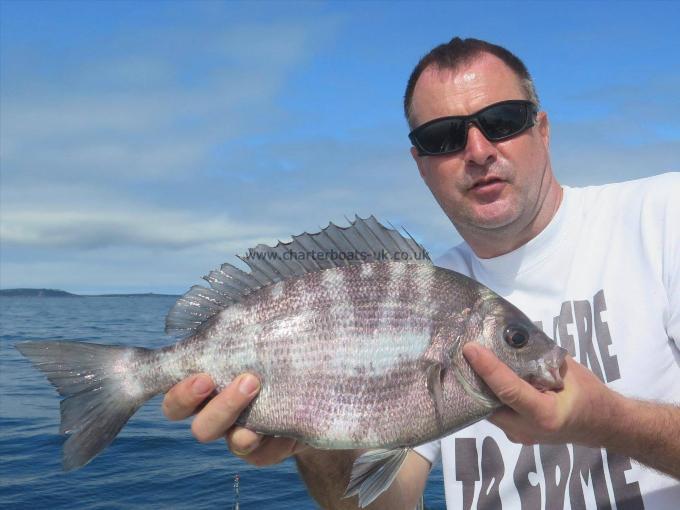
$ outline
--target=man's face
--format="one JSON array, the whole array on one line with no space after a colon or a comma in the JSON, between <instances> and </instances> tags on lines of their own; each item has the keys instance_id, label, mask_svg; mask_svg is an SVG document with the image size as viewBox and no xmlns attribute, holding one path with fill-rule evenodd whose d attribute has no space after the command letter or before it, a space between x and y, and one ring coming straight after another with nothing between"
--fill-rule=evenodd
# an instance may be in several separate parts
<instances>
[{"instance_id":1,"label":"man's face","mask_svg":"<svg viewBox=\"0 0 680 510\"><path fill-rule=\"evenodd\" d=\"M466 147L458 153L438 156L418 156L416 149L412 147L412 153L422 177L444 211L465 238L465 232L497 231L504 229L519 232L531 225L544 203L552 177L548 154L549 131L546 113L540 112L534 126L511 138L500 142L489 142L476 126L470 124ZM493 103L513 99L527 99L518 79L511 69L495 56L484 54L456 70L439 70L431 66L425 69L417 81L414 91L411 112L416 126L440 117L472 114Z\"/></svg>"}]
</instances>

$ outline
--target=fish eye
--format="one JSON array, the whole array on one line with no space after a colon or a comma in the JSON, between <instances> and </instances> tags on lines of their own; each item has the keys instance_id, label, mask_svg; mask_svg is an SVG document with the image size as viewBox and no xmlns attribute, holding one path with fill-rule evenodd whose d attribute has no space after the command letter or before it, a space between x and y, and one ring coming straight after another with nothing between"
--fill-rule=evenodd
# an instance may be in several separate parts
<instances>
[{"instance_id":1,"label":"fish eye","mask_svg":"<svg viewBox=\"0 0 680 510\"><path fill-rule=\"evenodd\" d=\"M504 338L507 344L514 348L520 348L524 346L528 343L529 337L527 330L521 327L515 326L508 326L504 332Z\"/></svg>"}]
</instances>

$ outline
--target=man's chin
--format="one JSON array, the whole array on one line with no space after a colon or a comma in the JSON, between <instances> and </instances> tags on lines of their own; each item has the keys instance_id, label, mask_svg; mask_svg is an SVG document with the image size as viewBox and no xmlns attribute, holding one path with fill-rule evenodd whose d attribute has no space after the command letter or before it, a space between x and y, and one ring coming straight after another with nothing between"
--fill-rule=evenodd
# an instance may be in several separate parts
<instances>
[{"instance_id":1,"label":"man's chin","mask_svg":"<svg viewBox=\"0 0 680 510\"><path fill-rule=\"evenodd\" d=\"M499 202L491 204L479 205L471 211L467 219L469 224L477 229L490 230L494 230L506 227L511 224L517 219L518 215L514 209L508 207L507 203L504 204Z\"/></svg>"}]
</instances>

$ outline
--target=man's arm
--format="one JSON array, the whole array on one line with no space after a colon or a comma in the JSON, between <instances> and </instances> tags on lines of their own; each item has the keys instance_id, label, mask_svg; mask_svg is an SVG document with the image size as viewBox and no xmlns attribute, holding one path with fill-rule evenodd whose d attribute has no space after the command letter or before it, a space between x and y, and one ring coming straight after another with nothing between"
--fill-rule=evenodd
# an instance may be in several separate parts
<instances>
[{"instance_id":1,"label":"man's arm","mask_svg":"<svg viewBox=\"0 0 680 510\"><path fill-rule=\"evenodd\" d=\"M680 479L680 406L639 401L625 397L607 387L591 372L568 356L564 369L564 389L559 392L541 392L520 378L505 365L489 350L476 344L469 344L464 347L464 355L473 368L507 407L496 412L488 419L503 430L511 441L524 444L549 443L575 443L597 448L601 447L630 457L648 466Z\"/></svg>"},{"instance_id":2,"label":"man's arm","mask_svg":"<svg viewBox=\"0 0 680 510\"><path fill-rule=\"evenodd\" d=\"M307 487L310 494L322 508L336 510L352 510L357 508L357 497L343 499L343 495L348 483L353 462L363 451L340 451L318 450L308 448L296 455L297 466L301 476ZM410 451L391 486L365 509L369 510L414 509L424 490L430 467L429 461L413 451Z\"/></svg>"},{"instance_id":3,"label":"man's arm","mask_svg":"<svg viewBox=\"0 0 680 510\"><path fill-rule=\"evenodd\" d=\"M250 374L244 374L236 378L232 383L206 403L206 399L214 392L215 385L207 374L197 374L179 383L167 393L163 402L163 412L170 420L180 420L196 414L192 426L192 433L200 442L209 442L225 436L230 450L245 461L258 466L265 466L278 463L288 457L295 455L300 474L311 495L325 509L341 510L357 508L357 498L342 498L348 483L353 462L363 452L357 451L316 450L290 438L278 438L260 435L241 427L234 427L234 421L259 391L258 379ZM397 477L388 490L366 508L370 510L413 510L422 494L430 468L429 462L414 451L409 453Z\"/></svg>"}]
</instances>

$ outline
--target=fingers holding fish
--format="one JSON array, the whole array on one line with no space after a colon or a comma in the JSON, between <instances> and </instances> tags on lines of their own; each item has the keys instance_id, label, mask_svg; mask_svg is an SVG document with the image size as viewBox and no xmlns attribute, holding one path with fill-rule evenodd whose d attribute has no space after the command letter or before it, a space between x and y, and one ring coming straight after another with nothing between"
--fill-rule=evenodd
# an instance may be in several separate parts
<instances>
[{"instance_id":1,"label":"fingers holding fish","mask_svg":"<svg viewBox=\"0 0 680 510\"><path fill-rule=\"evenodd\" d=\"M259 380L254 375L245 373L238 377L211 400L205 406L196 416L192 424L192 434L201 442L210 442L224 436L233 425L240 414L248 405L258 392L260 387Z\"/></svg>"},{"instance_id":2,"label":"fingers holding fish","mask_svg":"<svg viewBox=\"0 0 680 510\"><path fill-rule=\"evenodd\" d=\"M498 359L492 351L480 345L473 343L469 343L463 347L463 353L467 360L475 371L485 382L502 403L520 412L531 413L536 409L536 399L542 399L544 395L530 384L521 378L506 365Z\"/></svg>"},{"instance_id":3,"label":"fingers holding fish","mask_svg":"<svg viewBox=\"0 0 680 510\"><path fill-rule=\"evenodd\" d=\"M308 447L290 438L276 438L262 435L242 427L233 427L233 422L259 389L259 380L250 374L243 374L213 399L206 402L205 400L215 388L211 378L205 374L199 374L188 378L174 386L166 395L163 404L163 411L170 420L181 420L193 414L200 408L191 429L198 440L204 442L212 441L226 434L226 441L231 451L249 463L259 466L275 464Z\"/></svg>"},{"instance_id":4,"label":"fingers holding fish","mask_svg":"<svg viewBox=\"0 0 680 510\"><path fill-rule=\"evenodd\" d=\"M163 401L162 408L163 412L167 418L174 421L184 419L195 413L205 400L215 389L215 385L209 375L205 374L197 374L183 380L171 388L166 394Z\"/></svg>"},{"instance_id":5,"label":"fingers holding fish","mask_svg":"<svg viewBox=\"0 0 680 510\"><path fill-rule=\"evenodd\" d=\"M230 450L237 456L245 458L262 443L263 436L255 432L245 428L236 426L229 429L227 432L225 439Z\"/></svg>"},{"instance_id":6,"label":"fingers holding fish","mask_svg":"<svg viewBox=\"0 0 680 510\"><path fill-rule=\"evenodd\" d=\"M489 419L493 423L505 431L509 438L515 442L526 444L533 444L551 434L559 433L563 428L572 408L570 392L571 388L559 392L551 391L542 392L521 378L497 358L492 351L479 345L467 344L463 351L466 358L475 371L486 383L499 400L508 407L502 408L493 413Z\"/></svg>"},{"instance_id":7,"label":"fingers holding fish","mask_svg":"<svg viewBox=\"0 0 680 510\"><path fill-rule=\"evenodd\" d=\"M602 433L606 433L607 425L605 417L611 413L606 409L611 406L611 402L616 402L615 393L608 388L589 370L567 355L562 370L564 378L563 388L559 391L540 391L521 379L495 357L492 352L482 346L470 345L465 347L464 353L474 370L482 377L489 387L507 407L496 410L488 419L503 430L511 441L527 445L539 443L549 444L570 442L587 445L598 444L597 436Z\"/></svg>"},{"instance_id":8,"label":"fingers holding fish","mask_svg":"<svg viewBox=\"0 0 680 510\"><path fill-rule=\"evenodd\" d=\"M522 397L511 404L499 396L500 399L511 407L502 408L493 413L489 420L496 425L503 429L511 441L524 444L573 442L577 442L583 430L588 428L589 422L580 420L583 414L583 406L578 404L584 393L584 389L568 371L578 369L589 372L586 368L581 366L568 356L565 361L565 371L564 388L558 392L554 391L542 392L532 387L522 391Z\"/></svg>"},{"instance_id":9,"label":"fingers holding fish","mask_svg":"<svg viewBox=\"0 0 680 510\"><path fill-rule=\"evenodd\" d=\"M262 436L244 428L235 427L227 433L227 443L230 449L233 453L249 463L261 467L276 464L297 453L309 447L294 439L283 437Z\"/></svg>"}]
</instances>

